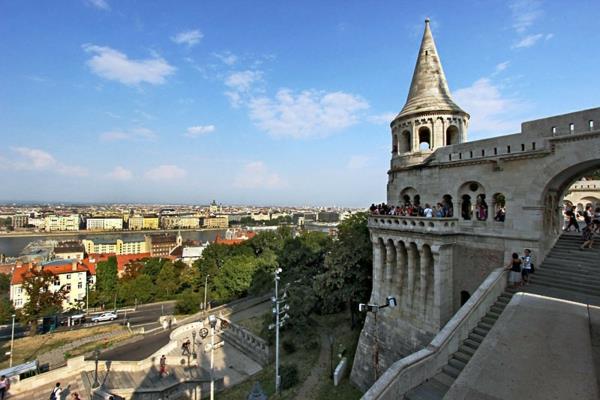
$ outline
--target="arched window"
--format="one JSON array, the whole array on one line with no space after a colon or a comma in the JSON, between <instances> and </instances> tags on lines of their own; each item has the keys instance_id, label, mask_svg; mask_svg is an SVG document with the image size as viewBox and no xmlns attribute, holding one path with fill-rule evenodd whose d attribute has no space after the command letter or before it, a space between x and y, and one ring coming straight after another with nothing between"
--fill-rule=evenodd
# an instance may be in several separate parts
<instances>
[{"instance_id":1,"label":"arched window","mask_svg":"<svg viewBox=\"0 0 600 400\"><path fill-rule=\"evenodd\" d=\"M477 220L483 221L487 220L488 216L488 206L486 200L486 195L482 193L482 194L477 195L475 208L475 212Z\"/></svg>"},{"instance_id":2,"label":"arched window","mask_svg":"<svg viewBox=\"0 0 600 400\"><path fill-rule=\"evenodd\" d=\"M398 146L399 150L399 153L406 153L412 151L411 135L410 131L406 130L405 130L400 134Z\"/></svg>"},{"instance_id":3,"label":"arched window","mask_svg":"<svg viewBox=\"0 0 600 400\"><path fill-rule=\"evenodd\" d=\"M459 132L458 128L454 125L452 125L447 128L446 133L446 145L451 145L459 143Z\"/></svg>"},{"instance_id":4,"label":"arched window","mask_svg":"<svg viewBox=\"0 0 600 400\"><path fill-rule=\"evenodd\" d=\"M398 154L398 136L395 132L392 137L392 154Z\"/></svg>"},{"instance_id":5,"label":"arched window","mask_svg":"<svg viewBox=\"0 0 600 400\"><path fill-rule=\"evenodd\" d=\"M462 196L461 213L462 218L466 220L471 220L472 218L472 209L471 196L467 194L466 194Z\"/></svg>"},{"instance_id":6,"label":"arched window","mask_svg":"<svg viewBox=\"0 0 600 400\"><path fill-rule=\"evenodd\" d=\"M493 203L494 216L494 220L498 222L504 222L506 215L506 200L505 196L501 193L495 193L492 199Z\"/></svg>"},{"instance_id":7,"label":"arched window","mask_svg":"<svg viewBox=\"0 0 600 400\"><path fill-rule=\"evenodd\" d=\"M420 199L420 198L415 188L411 187L405 187L400 193L400 198L405 206L416 204Z\"/></svg>"},{"instance_id":8,"label":"arched window","mask_svg":"<svg viewBox=\"0 0 600 400\"><path fill-rule=\"evenodd\" d=\"M431 132L429 128L425 127L421 127L418 132L419 144L419 150L422 151L430 150L431 148Z\"/></svg>"}]
</instances>

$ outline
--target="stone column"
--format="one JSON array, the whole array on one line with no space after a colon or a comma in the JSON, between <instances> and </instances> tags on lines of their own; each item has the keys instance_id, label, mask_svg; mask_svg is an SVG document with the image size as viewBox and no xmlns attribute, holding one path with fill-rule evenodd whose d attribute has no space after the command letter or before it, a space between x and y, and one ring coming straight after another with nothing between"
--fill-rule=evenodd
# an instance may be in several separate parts
<instances>
[{"instance_id":1,"label":"stone column","mask_svg":"<svg viewBox=\"0 0 600 400\"><path fill-rule=\"evenodd\" d=\"M393 276L397 273L396 268L396 249L393 242L388 240L386 243L386 274L384 278L384 283L381 289L382 298L380 301L384 302L385 297L389 296L392 289Z\"/></svg>"},{"instance_id":2,"label":"stone column","mask_svg":"<svg viewBox=\"0 0 600 400\"><path fill-rule=\"evenodd\" d=\"M382 245L377 237L372 238L373 252L373 263L372 280L372 284L371 303L375 302L379 297L380 288L380 284L382 277L382 266L383 262L382 257Z\"/></svg>"},{"instance_id":3,"label":"stone column","mask_svg":"<svg viewBox=\"0 0 600 400\"><path fill-rule=\"evenodd\" d=\"M394 286L392 292L396 293L399 302L402 302L405 295L403 288L406 278L406 267L407 259L403 244L399 242L395 245L396 249L396 269L394 282Z\"/></svg>"},{"instance_id":4,"label":"stone column","mask_svg":"<svg viewBox=\"0 0 600 400\"><path fill-rule=\"evenodd\" d=\"M420 251L420 285L419 302L421 306L424 313L425 314L427 306L426 303L426 297L428 284L432 284L427 281L427 273L430 267L429 264L430 260L429 253L422 248Z\"/></svg>"},{"instance_id":5,"label":"stone column","mask_svg":"<svg viewBox=\"0 0 600 400\"><path fill-rule=\"evenodd\" d=\"M452 246L444 246L437 249L432 249L433 265L434 271L433 316L432 321L434 329L441 329L445 324L453 315L453 299L452 266L453 251Z\"/></svg>"},{"instance_id":6,"label":"stone column","mask_svg":"<svg viewBox=\"0 0 600 400\"><path fill-rule=\"evenodd\" d=\"M459 132L459 143L463 143L467 142L467 134L468 126L467 122L464 121L462 117L458 117L457 119L458 121L457 126L458 124Z\"/></svg>"},{"instance_id":7,"label":"stone column","mask_svg":"<svg viewBox=\"0 0 600 400\"><path fill-rule=\"evenodd\" d=\"M407 249L408 260L407 265L408 273L407 308L409 309L412 307L414 299L414 294L415 278L417 258L417 250L413 246L409 245L405 248Z\"/></svg>"}]
</instances>

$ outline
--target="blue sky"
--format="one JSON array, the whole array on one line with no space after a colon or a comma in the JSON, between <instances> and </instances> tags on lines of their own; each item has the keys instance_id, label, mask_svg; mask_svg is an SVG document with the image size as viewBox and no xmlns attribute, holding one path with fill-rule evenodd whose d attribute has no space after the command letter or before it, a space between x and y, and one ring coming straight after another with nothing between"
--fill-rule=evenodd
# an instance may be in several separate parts
<instances>
[{"instance_id":1,"label":"blue sky","mask_svg":"<svg viewBox=\"0 0 600 400\"><path fill-rule=\"evenodd\" d=\"M384 200L390 154L389 123L405 102L426 16L431 17L433 33L455 101L471 115L470 140L518 132L521 121L598 106L600 51L600 32L597 28L599 1L455 1L449 9L447 1L408 2L392 1L176 1L77 0L56 2L0 0L0 200L117 202L206 203L213 199L232 204L361 206Z\"/></svg>"}]
</instances>

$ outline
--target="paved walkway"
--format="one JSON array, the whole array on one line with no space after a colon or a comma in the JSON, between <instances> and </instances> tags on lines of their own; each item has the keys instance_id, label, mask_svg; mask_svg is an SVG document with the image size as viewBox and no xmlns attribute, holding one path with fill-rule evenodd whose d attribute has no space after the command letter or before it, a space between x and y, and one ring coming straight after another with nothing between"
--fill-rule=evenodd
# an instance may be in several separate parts
<instances>
[{"instance_id":1,"label":"paved walkway","mask_svg":"<svg viewBox=\"0 0 600 400\"><path fill-rule=\"evenodd\" d=\"M512 299L478 350L457 379L444 398L450 400L502 400L523 399L536 400L565 399L596 400L600 398L596 380L590 333L590 317L587 306L583 304L529 294L517 293Z\"/></svg>"},{"instance_id":2,"label":"paved walkway","mask_svg":"<svg viewBox=\"0 0 600 400\"><path fill-rule=\"evenodd\" d=\"M78 393L83 400L86 400L88 397L85 391L83 383L80 374L71 376L63 377L60 382L63 389L61 396L61 400L69 400L72 393ZM30 391L20 393L17 395L12 396L9 391L8 398L16 400L48 400L52 391L55 387L55 383L46 385Z\"/></svg>"},{"instance_id":3,"label":"paved walkway","mask_svg":"<svg viewBox=\"0 0 600 400\"><path fill-rule=\"evenodd\" d=\"M310 374L296 394L296 399L299 400L311 399L316 397L316 393L313 392L319 387L318 383L324 379L329 379L329 363L330 351L327 334L320 332L320 340L321 346L318 360L311 370Z\"/></svg>"}]
</instances>

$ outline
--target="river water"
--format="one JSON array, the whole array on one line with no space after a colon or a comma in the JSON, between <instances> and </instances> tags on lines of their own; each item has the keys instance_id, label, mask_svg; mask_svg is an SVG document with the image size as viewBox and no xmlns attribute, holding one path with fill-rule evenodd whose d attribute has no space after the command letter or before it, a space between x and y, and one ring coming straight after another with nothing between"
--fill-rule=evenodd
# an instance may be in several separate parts
<instances>
[{"instance_id":1,"label":"river water","mask_svg":"<svg viewBox=\"0 0 600 400\"><path fill-rule=\"evenodd\" d=\"M119 237L127 240L143 240L145 233L135 232L121 232L119 233L110 233L106 234L98 233L83 233L75 235L71 234L64 235L56 234L45 236L36 236L0 237L0 254L4 254L8 257L13 257L18 256L25 247L32 241L45 240L55 240L59 241L68 240L79 240L89 238L96 238L100 237L104 240L108 239L117 240ZM184 240L194 240L204 242L209 241L213 241L219 232L222 238L226 230L201 230L199 231L182 231L181 234Z\"/></svg>"}]
</instances>

